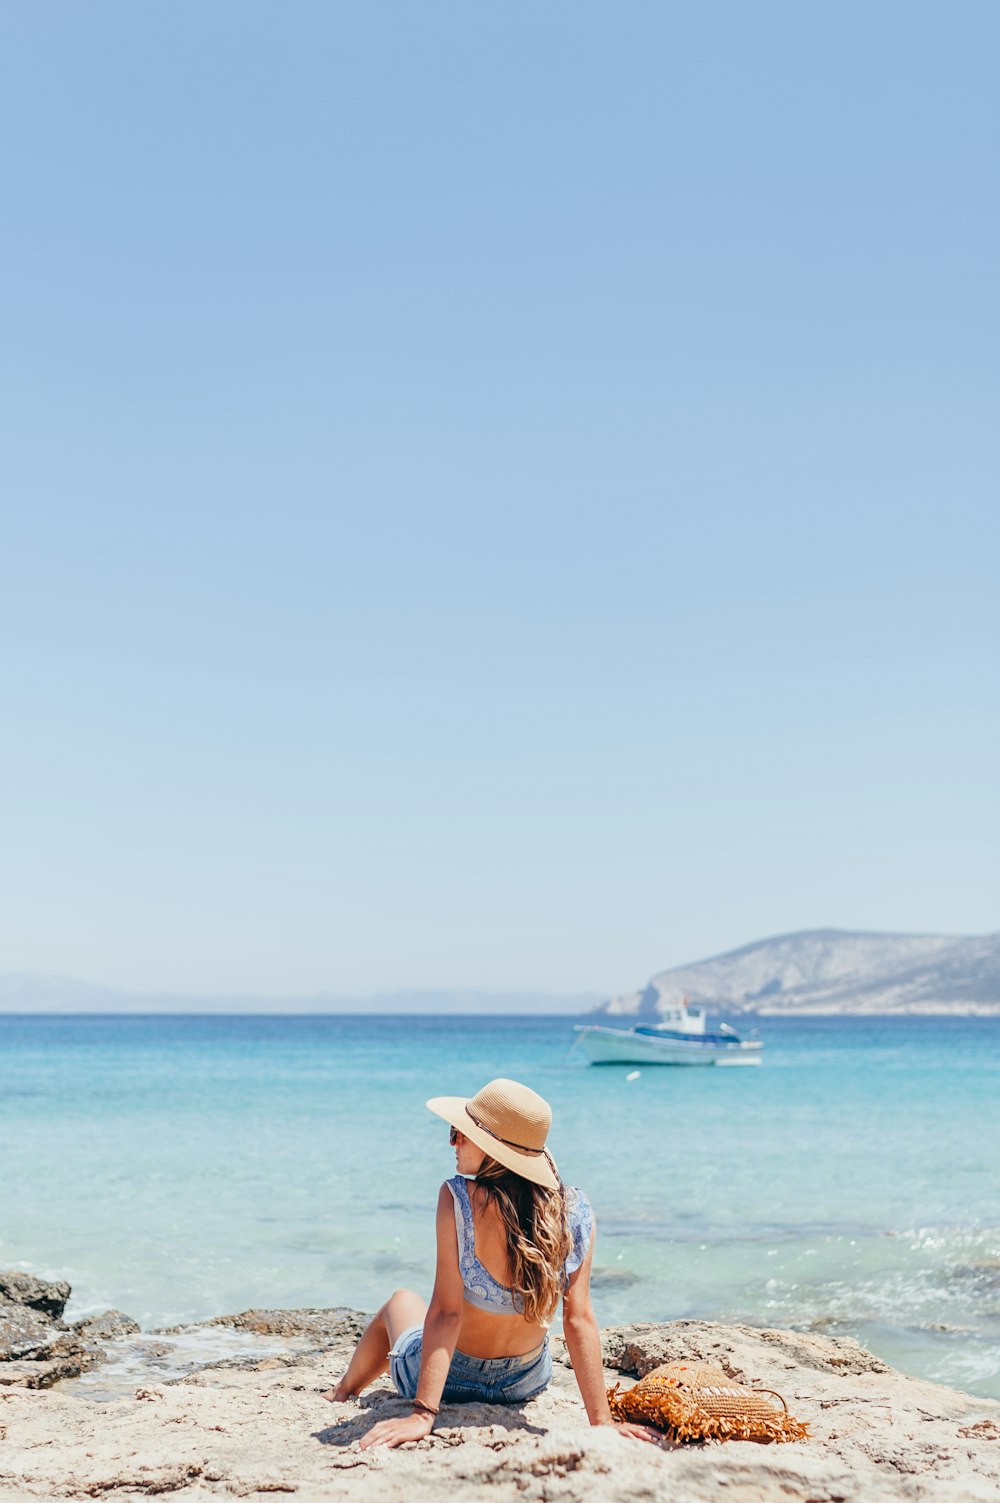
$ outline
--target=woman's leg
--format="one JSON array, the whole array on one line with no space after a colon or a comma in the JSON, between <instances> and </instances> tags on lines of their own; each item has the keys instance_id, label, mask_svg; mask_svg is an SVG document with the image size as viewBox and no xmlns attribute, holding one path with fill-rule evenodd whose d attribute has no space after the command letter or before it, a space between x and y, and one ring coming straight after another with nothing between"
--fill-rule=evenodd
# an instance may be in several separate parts
<instances>
[{"instance_id":1,"label":"woman's leg","mask_svg":"<svg viewBox=\"0 0 1000 1503\"><path fill-rule=\"evenodd\" d=\"M342 1401L363 1391L365 1387L389 1370L389 1353L399 1335L409 1327L422 1324L427 1308L425 1301L411 1290L396 1290L375 1315L360 1339L346 1372L336 1385L321 1396L331 1401Z\"/></svg>"}]
</instances>

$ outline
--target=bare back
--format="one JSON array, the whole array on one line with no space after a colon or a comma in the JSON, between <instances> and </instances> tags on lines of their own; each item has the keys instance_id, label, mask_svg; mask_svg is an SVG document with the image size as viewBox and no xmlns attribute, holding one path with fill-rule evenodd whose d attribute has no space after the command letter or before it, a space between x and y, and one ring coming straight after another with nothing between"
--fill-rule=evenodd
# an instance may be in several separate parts
<instances>
[{"instance_id":1,"label":"bare back","mask_svg":"<svg viewBox=\"0 0 1000 1503\"><path fill-rule=\"evenodd\" d=\"M518 1312L508 1314L481 1310L463 1299L461 1324L457 1347L468 1355L485 1358L522 1355L536 1349L544 1340L548 1327L538 1322L529 1322ZM473 1217L476 1256L491 1276L500 1284L510 1288L511 1275L502 1220L496 1207L479 1186L470 1186L470 1195Z\"/></svg>"}]
</instances>

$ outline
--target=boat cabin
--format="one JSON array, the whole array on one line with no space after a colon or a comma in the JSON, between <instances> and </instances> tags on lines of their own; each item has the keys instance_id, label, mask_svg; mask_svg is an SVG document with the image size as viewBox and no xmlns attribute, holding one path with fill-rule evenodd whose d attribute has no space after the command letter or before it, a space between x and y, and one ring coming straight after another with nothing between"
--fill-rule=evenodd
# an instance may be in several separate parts
<instances>
[{"instance_id":1,"label":"boat cabin","mask_svg":"<svg viewBox=\"0 0 1000 1503\"><path fill-rule=\"evenodd\" d=\"M682 1003L668 1007L660 1013L656 1028L660 1029L693 1034L704 1034L706 1030L706 1010L701 1007L689 1007Z\"/></svg>"}]
</instances>

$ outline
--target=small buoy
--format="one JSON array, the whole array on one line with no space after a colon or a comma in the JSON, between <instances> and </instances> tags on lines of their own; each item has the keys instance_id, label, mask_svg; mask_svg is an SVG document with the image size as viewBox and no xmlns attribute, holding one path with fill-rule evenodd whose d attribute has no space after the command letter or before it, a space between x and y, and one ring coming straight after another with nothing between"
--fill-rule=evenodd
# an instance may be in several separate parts
<instances>
[{"instance_id":1,"label":"small buoy","mask_svg":"<svg viewBox=\"0 0 1000 1503\"><path fill-rule=\"evenodd\" d=\"M640 1077L641 1071L635 1070L629 1073L625 1076L626 1081L634 1081Z\"/></svg>"}]
</instances>

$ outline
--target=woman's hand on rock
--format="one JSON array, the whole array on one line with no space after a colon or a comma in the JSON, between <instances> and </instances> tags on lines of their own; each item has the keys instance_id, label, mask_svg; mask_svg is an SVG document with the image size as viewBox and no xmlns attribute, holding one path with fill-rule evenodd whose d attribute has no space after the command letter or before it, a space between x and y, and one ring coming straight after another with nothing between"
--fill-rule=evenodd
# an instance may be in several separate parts
<instances>
[{"instance_id":1,"label":"woman's hand on rock","mask_svg":"<svg viewBox=\"0 0 1000 1503\"><path fill-rule=\"evenodd\" d=\"M359 1442L360 1449L364 1450L380 1445L393 1447L423 1439L430 1433L433 1426L433 1416L416 1412L407 1416L385 1420L374 1425Z\"/></svg>"},{"instance_id":2,"label":"woman's hand on rock","mask_svg":"<svg viewBox=\"0 0 1000 1503\"><path fill-rule=\"evenodd\" d=\"M651 1427L631 1422L615 1422L615 1427L618 1433L626 1437L659 1444L663 1438L660 1432Z\"/></svg>"}]
</instances>

